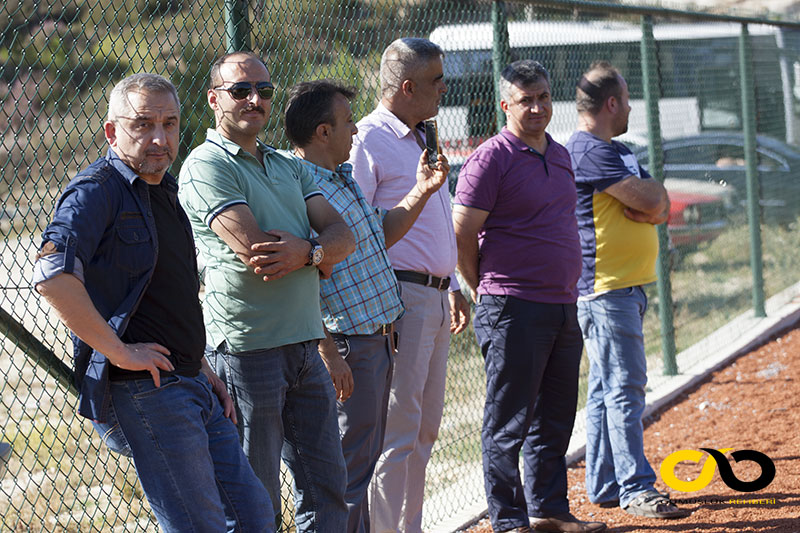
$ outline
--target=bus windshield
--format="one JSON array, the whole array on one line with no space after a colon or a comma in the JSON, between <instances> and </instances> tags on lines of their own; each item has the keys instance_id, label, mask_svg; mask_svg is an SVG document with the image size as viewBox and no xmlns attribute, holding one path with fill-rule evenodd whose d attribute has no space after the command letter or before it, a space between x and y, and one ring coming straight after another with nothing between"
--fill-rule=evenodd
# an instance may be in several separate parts
<instances>
[{"instance_id":1,"label":"bus windshield","mask_svg":"<svg viewBox=\"0 0 800 533\"><path fill-rule=\"evenodd\" d=\"M704 24L666 24L654 26L660 82L659 107L663 138L669 138L695 134L703 130L741 129L741 97L739 85L739 24ZM594 60L607 59L620 70L628 83L632 107L628 138L646 139L647 130L641 68L641 28L635 24L608 21L581 22L530 21L508 23L511 60L526 58L539 60L550 72L554 116L547 131L559 142L565 142L577 126L577 113L574 103L576 82ZM444 72L448 89L439 112L440 138L451 143L483 139L495 133L495 111L497 103L492 76L492 26L488 23L441 25L429 37L445 51ZM782 139L786 137L784 98L794 102L794 79L782 84L781 77L786 75L778 63L782 56L797 64L797 45L791 54L780 55L776 38L779 30L770 26L750 25L759 132ZM797 32L791 32L791 44L800 44ZM794 69L787 69L793 78Z\"/></svg>"}]
</instances>

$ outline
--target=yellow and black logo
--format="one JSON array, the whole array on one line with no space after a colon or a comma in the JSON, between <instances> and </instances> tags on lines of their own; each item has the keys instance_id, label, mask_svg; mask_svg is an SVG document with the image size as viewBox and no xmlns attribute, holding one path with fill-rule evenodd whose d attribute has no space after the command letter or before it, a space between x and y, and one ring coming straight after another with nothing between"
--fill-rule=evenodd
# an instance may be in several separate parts
<instances>
[{"instance_id":1,"label":"yellow and black logo","mask_svg":"<svg viewBox=\"0 0 800 533\"><path fill-rule=\"evenodd\" d=\"M763 489L773 481L776 471L773 461L764 453L753 450L742 450L734 451L730 454L736 462L745 461L753 461L761 467L761 474L758 478L751 481L742 481L735 476L725 453L731 451L732 447L717 450L708 448L702 448L698 450L681 450L674 452L665 458L660 467L660 472L662 479L670 488L682 492L693 492L701 490L709 484L713 478L715 469L719 467L720 477L727 486L739 492L753 492ZM704 455L703 451L708 453L698 478L690 481L684 481L677 478L674 472L675 466L681 462L692 462L699 464Z\"/></svg>"}]
</instances>

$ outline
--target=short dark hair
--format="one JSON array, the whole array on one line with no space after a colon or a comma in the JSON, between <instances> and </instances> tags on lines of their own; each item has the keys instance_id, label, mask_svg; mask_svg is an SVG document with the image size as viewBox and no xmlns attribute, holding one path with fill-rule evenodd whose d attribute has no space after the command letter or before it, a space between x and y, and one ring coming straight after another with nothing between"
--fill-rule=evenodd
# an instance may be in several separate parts
<instances>
[{"instance_id":1,"label":"short dark hair","mask_svg":"<svg viewBox=\"0 0 800 533\"><path fill-rule=\"evenodd\" d=\"M505 67L501 73L501 79L499 80L498 87L501 99L507 102L511 95L511 86L516 85L522 87L537 83L542 79L550 83L549 74L545 68L540 62L529 59L525 59L516 61Z\"/></svg>"},{"instance_id":2,"label":"short dark hair","mask_svg":"<svg viewBox=\"0 0 800 533\"><path fill-rule=\"evenodd\" d=\"M219 86L222 82L220 75L220 69L222 65L228 61L231 57L239 55L243 56L245 58L255 60L263 64L266 69L266 65L261 57L254 53L249 51L236 51L238 52L227 53L216 60L211 66L209 74L209 89L214 89Z\"/></svg>"},{"instance_id":3,"label":"short dark hair","mask_svg":"<svg viewBox=\"0 0 800 533\"><path fill-rule=\"evenodd\" d=\"M576 88L576 99L577 109L579 113L597 114L602 108L606 101L612 96L618 99L622 97L622 78L620 72L609 62L604 60L594 61L579 81Z\"/></svg>"},{"instance_id":4,"label":"short dark hair","mask_svg":"<svg viewBox=\"0 0 800 533\"><path fill-rule=\"evenodd\" d=\"M335 80L327 79L322 79L313 81L297 83L290 89L288 101L285 111L285 131L288 138L294 146L303 147L311 141L317 127L321 124L326 123L335 126L335 118L333 112L333 104L335 96L339 93L350 101L357 94L356 89Z\"/></svg>"}]
</instances>

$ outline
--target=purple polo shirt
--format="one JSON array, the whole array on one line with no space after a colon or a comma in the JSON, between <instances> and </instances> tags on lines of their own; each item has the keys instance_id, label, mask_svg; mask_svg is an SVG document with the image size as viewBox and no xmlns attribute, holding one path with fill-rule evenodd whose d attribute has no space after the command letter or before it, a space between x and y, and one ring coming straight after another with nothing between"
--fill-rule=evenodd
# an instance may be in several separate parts
<instances>
[{"instance_id":1,"label":"purple polo shirt","mask_svg":"<svg viewBox=\"0 0 800 533\"><path fill-rule=\"evenodd\" d=\"M577 298L577 284L581 271L581 250L575 213L577 196L574 176L568 151L547 135L549 145L544 155L538 153L505 128L501 132L483 143L467 160L460 171L454 203L490 212L478 234L479 252L479 294L509 295L541 303L574 303Z\"/></svg>"}]
</instances>

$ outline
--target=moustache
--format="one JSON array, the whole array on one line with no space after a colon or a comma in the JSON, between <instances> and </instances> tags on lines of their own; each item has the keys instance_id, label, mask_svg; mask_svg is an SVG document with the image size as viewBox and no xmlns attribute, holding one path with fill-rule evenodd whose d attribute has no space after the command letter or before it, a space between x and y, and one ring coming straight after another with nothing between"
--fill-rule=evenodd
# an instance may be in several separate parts
<instances>
[{"instance_id":1,"label":"moustache","mask_svg":"<svg viewBox=\"0 0 800 533\"><path fill-rule=\"evenodd\" d=\"M259 106L249 106L243 110L244 113L251 112L255 111L263 115L267 114L266 113L264 109Z\"/></svg>"}]
</instances>

